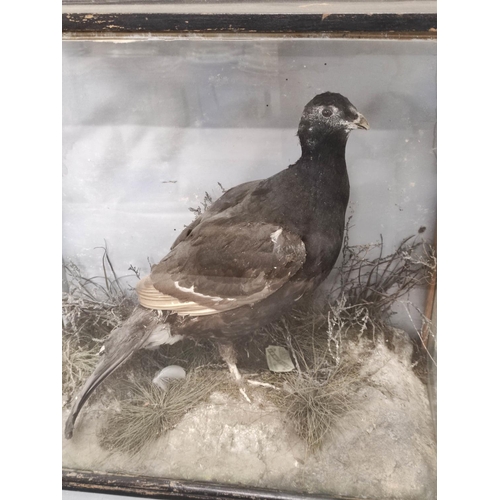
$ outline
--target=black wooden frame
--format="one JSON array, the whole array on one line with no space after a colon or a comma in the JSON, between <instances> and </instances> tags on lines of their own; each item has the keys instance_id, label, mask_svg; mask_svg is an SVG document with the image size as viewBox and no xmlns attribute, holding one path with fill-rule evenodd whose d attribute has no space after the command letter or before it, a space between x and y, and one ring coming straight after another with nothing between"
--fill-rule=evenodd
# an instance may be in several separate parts
<instances>
[{"instance_id":1,"label":"black wooden frame","mask_svg":"<svg viewBox=\"0 0 500 500\"><path fill-rule=\"evenodd\" d=\"M432 37L436 36L437 26L437 14L431 14L289 14L180 14L162 13L95 14L84 12L62 14L62 32L91 33L143 33L147 32L160 33L292 33L300 34L311 33L373 33L398 34L402 33Z\"/></svg>"},{"instance_id":2,"label":"black wooden frame","mask_svg":"<svg viewBox=\"0 0 500 500\"><path fill-rule=\"evenodd\" d=\"M133 497L178 500L210 499L217 500L336 500L362 500L354 497L334 497L323 495L313 495L285 492L277 490L219 484L210 482L175 480L153 477L63 469L62 481L63 489L75 491L128 495Z\"/></svg>"},{"instance_id":3,"label":"black wooden frame","mask_svg":"<svg viewBox=\"0 0 500 500\"><path fill-rule=\"evenodd\" d=\"M136 13L98 14L92 11L92 5L86 5L80 13L62 13L62 33L67 36L96 36L110 34L137 34L141 33L174 34L246 34L264 34L310 36L325 35L335 37L392 38L437 38L437 14L431 14L224 14L188 14L156 13L150 14ZM154 477L62 469L62 488L67 490L127 495L133 497L178 500L204 499L215 500L357 500L352 497L336 497L285 492L277 490L227 485L206 482L173 480Z\"/></svg>"}]
</instances>

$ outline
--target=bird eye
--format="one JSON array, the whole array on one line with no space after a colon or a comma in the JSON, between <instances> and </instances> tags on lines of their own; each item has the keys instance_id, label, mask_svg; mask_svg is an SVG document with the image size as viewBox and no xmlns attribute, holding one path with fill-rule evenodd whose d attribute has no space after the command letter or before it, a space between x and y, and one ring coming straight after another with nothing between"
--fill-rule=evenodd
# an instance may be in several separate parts
<instances>
[{"instance_id":1,"label":"bird eye","mask_svg":"<svg viewBox=\"0 0 500 500\"><path fill-rule=\"evenodd\" d=\"M329 108L324 108L322 111L322 115L325 117L330 117L333 113L333 111Z\"/></svg>"}]
</instances>

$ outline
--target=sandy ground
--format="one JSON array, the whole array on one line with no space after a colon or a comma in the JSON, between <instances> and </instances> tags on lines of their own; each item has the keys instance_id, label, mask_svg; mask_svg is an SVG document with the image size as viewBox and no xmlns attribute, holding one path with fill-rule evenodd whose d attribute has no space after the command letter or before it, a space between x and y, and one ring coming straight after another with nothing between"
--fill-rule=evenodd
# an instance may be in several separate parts
<instances>
[{"instance_id":1,"label":"sandy ground","mask_svg":"<svg viewBox=\"0 0 500 500\"><path fill-rule=\"evenodd\" d=\"M395 339L395 350L390 350L381 343L367 352L365 347L352 345L366 360L363 367L368 382L356 392L355 409L340 419L338 427L327 440L321 450L315 453L308 452L288 421L268 403L262 388L248 388L252 403L220 393L214 393L207 404L200 405L184 417L175 429L158 439L155 444L134 457L119 453L110 453L99 446L97 435L102 415L95 404L82 413L72 441L63 439L63 466L75 469L129 473L180 479L201 480L304 492L378 498L431 500L436 498L436 444L426 388L414 374L410 365L412 346L402 331ZM63 409L63 423L68 412Z\"/></svg>"}]
</instances>

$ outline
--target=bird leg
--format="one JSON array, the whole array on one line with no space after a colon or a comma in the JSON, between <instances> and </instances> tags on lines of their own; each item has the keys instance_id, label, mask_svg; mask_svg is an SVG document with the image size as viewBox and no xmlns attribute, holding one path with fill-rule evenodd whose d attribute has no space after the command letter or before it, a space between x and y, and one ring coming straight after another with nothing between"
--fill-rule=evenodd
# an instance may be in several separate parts
<instances>
[{"instance_id":1,"label":"bird leg","mask_svg":"<svg viewBox=\"0 0 500 500\"><path fill-rule=\"evenodd\" d=\"M239 370L236 363L237 361L237 354L232 343L226 342L218 344L220 354L222 358L226 363L232 376L233 376L239 386L239 390L247 402L252 402L246 393L243 383L245 382L250 385L263 387L278 390L277 387L271 384L249 379L244 379ZM254 374L249 375L250 376L254 376Z\"/></svg>"},{"instance_id":2,"label":"bird leg","mask_svg":"<svg viewBox=\"0 0 500 500\"><path fill-rule=\"evenodd\" d=\"M248 403L252 403L246 392L243 386L243 380L242 376L237 367L236 363L237 359L237 355L233 345L227 341L223 343L219 343L219 352L222 358L226 363L232 376L233 376L239 386L239 391Z\"/></svg>"}]
</instances>

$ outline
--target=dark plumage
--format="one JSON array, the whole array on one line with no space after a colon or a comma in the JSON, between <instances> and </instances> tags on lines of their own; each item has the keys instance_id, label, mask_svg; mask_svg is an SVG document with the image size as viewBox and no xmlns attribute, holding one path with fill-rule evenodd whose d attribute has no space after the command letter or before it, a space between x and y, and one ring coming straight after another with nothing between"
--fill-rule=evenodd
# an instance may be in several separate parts
<instances>
[{"instance_id":1,"label":"dark plumage","mask_svg":"<svg viewBox=\"0 0 500 500\"><path fill-rule=\"evenodd\" d=\"M179 235L168 254L137 287L140 305L123 325L112 333L107 343L103 358L77 397L66 423L66 437L71 438L76 417L91 392L114 370L140 348L153 348L165 343L172 343L184 337L198 338L207 337L220 339L223 355L235 376L240 378L229 346L230 338L247 334L279 317L288 310L304 295L313 291L331 272L342 246L345 217L349 196L349 183L345 160L345 149L349 131L359 128L368 129L367 121L346 98L339 94L327 92L317 96L306 105L298 129L302 154L297 162L272 177L239 185L229 190ZM169 311L161 320L155 310Z\"/></svg>"}]
</instances>

